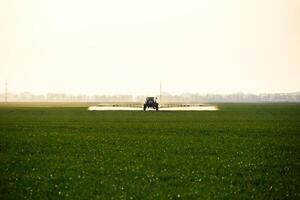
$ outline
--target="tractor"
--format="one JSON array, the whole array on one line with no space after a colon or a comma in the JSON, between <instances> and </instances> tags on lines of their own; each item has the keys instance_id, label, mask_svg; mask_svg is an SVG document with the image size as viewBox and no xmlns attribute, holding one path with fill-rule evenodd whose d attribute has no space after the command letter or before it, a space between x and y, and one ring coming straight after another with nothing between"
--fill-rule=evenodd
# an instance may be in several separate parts
<instances>
[{"instance_id":1,"label":"tractor","mask_svg":"<svg viewBox=\"0 0 300 200\"><path fill-rule=\"evenodd\" d=\"M159 108L159 105L157 101L157 98L153 97L147 97L145 103L144 102L144 106L143 108L145 112L146 110L146 108L152 108L156 110L157 112Z\"/></svg>"}]
</instances>

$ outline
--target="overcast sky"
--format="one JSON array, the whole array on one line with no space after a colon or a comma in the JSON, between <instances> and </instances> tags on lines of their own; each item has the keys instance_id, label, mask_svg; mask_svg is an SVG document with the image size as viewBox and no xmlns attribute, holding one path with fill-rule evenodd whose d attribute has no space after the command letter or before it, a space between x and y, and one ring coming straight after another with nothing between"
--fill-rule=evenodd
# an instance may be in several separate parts
<instances>
[{"instance_id":1,"label":"overcast sky","mask_svg":"<svg viewBox=\"0 0 300 200\"><path fill-rule=\"evenodd\" d=\"M10 92L28 91L35 93L60 92L75 94L159 94L159 81L163 80L163 91L178 94L186 92L209 93L253 92L285 92L300 91L300 0L294 0L181 0L125 0L0 0L0 89L4 91L4 81L8 80Z\"/></svg>"}]
</instances>

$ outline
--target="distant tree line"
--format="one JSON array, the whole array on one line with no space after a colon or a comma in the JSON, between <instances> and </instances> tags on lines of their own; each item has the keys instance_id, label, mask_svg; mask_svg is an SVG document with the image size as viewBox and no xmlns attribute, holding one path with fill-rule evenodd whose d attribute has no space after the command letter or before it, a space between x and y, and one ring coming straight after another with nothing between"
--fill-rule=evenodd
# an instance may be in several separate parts
<instances>
[{"instance_id":1,"label":"distant tree line","mask_svg":"<svg viewBox=\"0 0 300 200\"><path fill-rule=\"evenodd\" d=\"M293 93L267 93L257 94L237 93L221 95L222 94L204 94L186 93L179 95L174 95L167 93L163 93L162 98L162 102L300 102L300 92ZM24 92L19 94L9 93L8 92L7 97L8 101L13 102L135 102L142 102L146 99L146 95L133 96L134 95L73 95L61 93L49 93L44 95L40 95L34 94L28 92ZM5 101L5 95L3 92L0 96L0 101Z\"/></svg>"},{"instance_id":2,"label":"distant tree line","mask_svg":"<svg viewBox=\"0 0 300 200\"><path fill-rule=\"evenodd\" d=\"M184 102L300 102L300 92L290 93L271 93L253 94L249 94L240 92L240 93L227 94L223 95L219 94L197 94L187 93L179 95L173 95L165 94L163 99L166 101L173 102L177 101Z\"/></svg>"}]
</instances>

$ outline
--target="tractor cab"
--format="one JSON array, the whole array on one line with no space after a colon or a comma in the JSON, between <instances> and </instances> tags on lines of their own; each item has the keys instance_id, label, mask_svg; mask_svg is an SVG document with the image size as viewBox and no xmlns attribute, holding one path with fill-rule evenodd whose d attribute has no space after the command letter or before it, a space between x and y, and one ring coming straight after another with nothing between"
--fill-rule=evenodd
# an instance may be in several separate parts
<instances>
[{"instance_id":1,"label":"tractor cab","mask_svg":"<svg viewBox=\"0 0 300 200\"><path fill-rule=\"evenodd\" d=\"M146 111L146 108L152 108L157 110L158 112L158 106L157 97L147 97L145 102L144 105L144 111Z\"/></svg>"}]
</instances>

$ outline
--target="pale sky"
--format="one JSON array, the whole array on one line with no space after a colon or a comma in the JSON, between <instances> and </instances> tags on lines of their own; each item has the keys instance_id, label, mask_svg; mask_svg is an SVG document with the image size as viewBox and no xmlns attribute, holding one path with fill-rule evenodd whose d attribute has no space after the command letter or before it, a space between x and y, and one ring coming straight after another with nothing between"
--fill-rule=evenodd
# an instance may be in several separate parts
<instances>
[{"instance_id":1,"label":"pale sky","mask_svg":"<svg viewBox=\"0 0 300 200\"><path fill-rule=\"evenodd\" d=\"M0 0L0 89L4 91L5 79L9 84L9 91L14 92L28 91L35 93L62 92L72 94L159 94L159 81L163 80L163 90L175 94L187 92L203 93L262 92L289 92L300 91L300 0L294 0L168 0L104 0Z\"/></svg>"}]
</instances>

